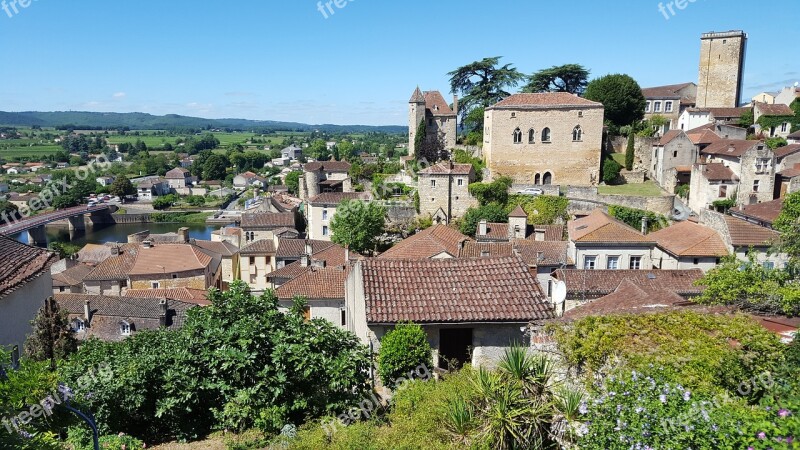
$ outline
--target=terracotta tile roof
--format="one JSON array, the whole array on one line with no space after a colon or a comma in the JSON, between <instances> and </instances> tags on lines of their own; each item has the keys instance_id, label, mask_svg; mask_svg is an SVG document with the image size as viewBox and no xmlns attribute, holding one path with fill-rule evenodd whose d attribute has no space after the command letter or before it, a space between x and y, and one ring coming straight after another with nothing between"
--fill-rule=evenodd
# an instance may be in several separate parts
<instances>
[{"instance_id":1,"label":"terracotta tile roof","mask_svg":"<svg viewBox=\"0 0 800 450\"><path fill-rule=\"evenodd\" d=\"M136 260L136 257L139 250L137 245L133 244L125 244L120 247L120 254L116 256L111 256L99 263L84 279L84 281L96 281L127 280L131 270Z\"/></svg>"},{"instance_id":2,"label":"terracotta tile roof","mask_svg":"<svg viewBox=\"0 0 800 450\"><path fill-rule=\"evenodd\" d=\"M531 240L535 240L537 232L544 231L543 240L546 241L564 241L564 225L558 224L554 224L552 225L536 225L532 226L534 232L529 235L527 239Z\"/></svg>"},{"instance_id":3,"label":"terracotta tile roof","mask_svg":"<svg viewBox=\"0 0 800 450\"><path fill-rule=\"evenodd\" d=\"M261 239L250 244L246 246L239 251L240 255L262 255L266 254L273 255L277 252L276 251L273 240L271 239Z\"/></svg>"},{"instance_id":4,"label":"terracotta tile roof","mask_svg":"<svg viewBox=\"0 0 800 450\"><path fill-rule=\"evenodd\" d=\"M175 168L165 173L166 179L178 179L182 180L190 176L190 172L186 169L182 168Z\"/></svg>"},{"instance_id":5,"label":"terracotta tile roof","mask_svg":"<svg viewBox=\"0 0 800 450\"><path fill-rule=\"evenodd\" d=\"M515 94L487 108L487 110L498 108L524 108L528 107L533 108L566 107L593 107L602 108L603 104L585 99L569 93L525 93Z\"/></svg>"},{"instance_id":6,"label":"terracotta tile roof","mask_svg":"<svg viewBox=\"0 0 800 450\"><path fill-rule=\"evenodd\" d=\"M276 258L299 258L305 254L305 246L306 242L310 243L312 247L312 255L336 245L331 242L318 240L290 239L280 239L278 242L278 247L276 251Z\"/></svg>"},{"instance_id":7,"label":"terracotta tile roof","mask_svg":"<svg viewBox=\"0 0 800 450\"><path fill-rule=\"evenodd\" d=\"M220 256L229 257L239 253L239 248L228 241L218 241L196 240L192 240L191 244L209 252L217 254Z\"/></svg>"},{"instance_id":8,"label":"terracotta tile roof","mask_svg":"<svg viewBox=\"0 0 800 450\"><path fill-rule=\"evenodd\" d=\"M781 212L783 205L784 199L776 199L771 201L739 207L731 209L731 214L740 215L746 217L750 217L766 223L772 224L777 219Z\"/></svg>"},{"instance_id":9,"label":"terracotta tile roof","mask_svg":"<svg viewBox=\"0 0 800 450\"><path fill-rule=\"evenodd\" d=\"M651 238L644 236L638 231L623 223L611 217L598 208L589 215L580 219L570 221L568 225L568 231L570 240L579 243L607 242L620 243L640 243L645 244L654 242Z\"/></svg>"},{"instance_id":10,"label":"terracotta tile roof","mask_svg":"<svg viewBox=\"0 0 800 450\"><path fill-rule=\"evenodd\" d=\"M281 300L291 299L297 296L304 297L307 299L345 299L345 283L347 276L347 270L343 267L334 267L318 268L312 267L304 273L280 286L275 291L276 296Z\"/></svg>"},{"instance_id":11,"label":"terracotta tile roof","mask_svg":"<svg viewBox=\"0 0 800 450\"><path fill-rule=\"evenodd\" d=\"M655 240L659 247L673 255L678 256L701 257L721 257L729 254L727 247L718 233L711 228L688 221L674 223L675 224L651 234L650 238Z\"/></svg>"},{"instance_id":12,"label":"terracotta tile roof","mask_svg":"<svg viewBox=\"0 0 800 450\"><path fill-rule=\"evenodd\" d=\"M488 222L487 225L487 231L485 235L478 235L476 232L476 239L480 240L501 241L509 241L508 231L509 232L509 223L496 223Z\"/></svg>"},{"instance_id":13,"label":"terracotta tile roof","mask_svg":"<svg viewBox=\"0 0 800 450\"><path fill-rule=\"evenodd\" d=\"M768 246L779 237L779 233L771 229L765 228L731 216L725 215L724 218L726 222L731 239L731 243L734 247L738 248L754 246L759 247Z\"/></svg>"},{"instance_id":14,"label":"terracotta tile roof","mask_svg":"<svg viewBox=\"0 0 800 450\"><path fill-rule=\"evenodd\" d=\"M267 275L268 279L273 280L284 279L286 280L295 278L311 269L312 266L316 267L320 265L327 267L345 266L345 260L346 250L342 247L338 245L333 245L313 254L311 258L311 266L303 267L300 261L296 261L272 272ZM364 258L353 251L349 253L351 262L352 261Z\"/></svg>"},{"instance_id":15,"label":"terracotta tile roof","mask_svg":"<svg viewBox=\"0 0 800 450\"><path fill-rule=\"evenodd\" d=\"M444 162L440 162L424 169L419 172L420 174L429 175L461 175L468 176L475 171L471 164L451 163Z\"/></svg>"},{"instance_id":16,"label":"terracotta tile roof","mask_svg":"<svg viewBox=\"0 0 800 450\"><path fill-rule=\"evenodd\" d=\"M721 139L713 143L703 149L701 154L708 154L725 156L740 157L749 150L759 145L764 145L763 142L755 140L743 140Z\"/></svg>"},{"instance_id":17,"label":"terracotta tile roof","mask_svg":"<svg viewBox=\"0 0 800 450\"><path fill-rule=\"evenodd\" d=\"M426 105L426 111L428 111L435 116L454 116L455 114L439 91L426 91L424 94L424 98Z\"/></svg>"},{"instance_id":18,"label":"terracotta tile roof","mask_svg":"<svg viewBox=\"0 0 800 450\"><path fill-rule=\"evenodd\" d=\"M140 246L134 263L128 275L137 275L166 274L190 271L203 270L212 263L213 257L205 253L198 248L188 244L161 244L148 248Z\"/></svg>"},{"instance_id":19,"label":"terracotta tile roof","mask_svg":"<svg viewBox=\"0 0 800 450\"><path fill-rule=\"evenodd\" d=\"M798 130L788 135L788 138L795 139L800 139L800 130Z\"/></svg>"},{"instance_id":20,"label":"terracotta tile roof","mask_svg":"<svg viewBox=\"0 0 800 450\"><path fill-rule=\"evenodd\" d=\"M667 289L653 289L641 286L630 280L624 280L613 293L581 305L566 312L562 318L566 320L579 320L589 316L598 316L622 314L645 314L662 312L685 306L687 302L683 297Z\"/></svg>"},{"instance_id":21,"label":"terracotta tile roof","mask_svg":"<svg viewBox=\"0 0 800 450\"><path fill-rule=\"evenodd\" d=\"M396 244L377 258L382 259L426 259L431 258L442 253L447 253L453 257L458 255L461 242L469 241L470 239L456 230L440 223L422 231Z\"/></svg>"},{"instance_id":22,"label":"terracotta tile roof","mask_svg":"<svg viewBox=\"0 0 800 450\"><path fill-rule=\"evenodd\" d=\"M424 103L425 99L423 94L419 87L417 85L417 87L413 93L411 99L410 97L409 103Z\"/></svg>"},{"instance_id":23,"label":"terracotta tile roof","mask_svg":"<svg viewBox=\"0 0 800 450\"><path fill-rule=\"evenodd\" d=\"M87 264L97 264L112 256L112 249L113 245L105 244L87 244L77 253L78 261Z\"/></svg>"},{"instance_id":24,"label":"terracotta tile roof","mask_svg":"<svg viewBox=\"0 0 800 450\"><path fill-rule=\"evenodd\" d=\"M479 242L469 241L465 243L458 256L459 258L504 257L514 256L514 245L509 242Z\"/></svg>"},{"instance_id":25,"label":"terracotta tile roof","mask_svg":"<svg viewBox=\"0 0 800 450\"><path fill-rule=\"evenodd\" d=\"M784 170L777 173L780 177L785 178L793 178L799 175L800 175L800 164L795 164L793 167L785 169Z\"/></svg>"},{"instance_id":26,"label":"terracotta tile roof","mask_svg":"<svg viewBox=\"0 0 800 450\"><path fill-rule=\"evenodd\" d=\"M212 304L207 298L207 291L182 287L180 288L154 289L130 289L125 292L125 297L147 298L154 299L160 299L165 298L171 300L178 300L200 306L207 306Z\"/></svg>"},{"instance_id":27,"label":"terracotta tile roof","mask_svg":"<svg viewBox=\"0 0 800 450\"><path fill-rule=\"evenodd\" d=\"M284 227L295 228L296 225L294 213L289 212L283 213L261 212L259 213L247 213L242 215L241 222L241 228L249 230L269 230Z\"/></svg>"},{"instance_id":28,"label":"terracotta tile roof","mask_svg":"<svg viewBox=\"0 0 800 450\"><path fill-rule=\"evenodd\" d=\"M536 278L530 272L527 265L517 257L504 258L401 260L370 259L359 262L362 266L367 323L395 323L403 321L413 321L419 323L502 322L525 322L553 317L552 307L542 293Z\"/></svg>"},{"instance_id":29,"label":"terracotta tile roof","mask_svg":"<svg viewBox=\"0 0 800 450\"><path fill-rule=\"evenodd\" d=\"M760 111L761 115L768 116L794 116L794 111L788 106L784 104L770 104L757 102L754 106Z\"/></svg>"},{"instance_id":30,"label":"terracotta tile roof","mask_svg":"<svg viewBox=\"0 0 800 450\"><path fill-rule=\"evenodd\" d=\"M526 212L524 210L521 205L517 205L517 207L513 209L509 215L509 218L527 218L528 216Z\"/></svg>"},{"instance_id":31,"label":"terracotta tile roof","mask_svg":"<svg viewBox=\"0 0 800 450\"><path fill-rule=\"evenodd\" d=\"M694 283L704 275L701 269L681 270L596 270L560 269L554 272L555 278L566 283L568 298L579 298L585 296L589 298L595 298L607 295L615 291L623 281L628 280L648 290L668 290L684 297L698 295L703 291L702 287L695 286Z\"/></svg>"},{"instance_id":32,"label":"terracotta tile roof","mask_svg":"<svg viewBox=\"0 0 800 450\"><path fill-rule=\"evenodd\" d=\"M683 97L677 92L695 83L690 82L688 83L684 83L678 84L644 88L641 91L645 98L650 99L678 99Z\"/></svg>"},{"instance_id":33,"label":"terracotta tile roof","mask_svg":"<svg viewBox=\"0 0 800 450\"><path fill-rule=\"evenodd\" d=\"M49 274L49 267L59 259L55 254L46 250L24 244L5 236L0 235L0 300L4 297L45 273Z\"/></svg>"},{"instance_id":34,"label":"terracotta tile roof","mask_svg":"<svg viewBox=\"0 0 800 450\"><path fill-rule=\"evenodd\" d=\"M710 163L703 165L695 165L700 168L700 172L708 181L733 181L736 175L727 167L722 163Z\"/></svg>"},{"instance_id":35,"label":"terracotta tile roof","mask_svg":"<svg viewBox=\"0 0 800 450\"><path fill-rule=\"evenodd\" d=\"M568 255L569 242L565 241L546 241L514 240L514 251L531 267L573 265L574 263Z\"/></svg>"},{"instance_id":36,"label":"terracotta tile roof","mask_svg":"<svg viewBox=\"0 0 800 450\"><path fill-rule=\"evenodd\" d=\"M680 173L683 172L683 173L690 172L691 172L692 168L692 166L675 166L675 170Z\"/></svg>"},{"instance_id":37,"label":"terracotta tile roof","mask_svg":"<svg viewBox=\"0 0 800 450\"><path fill-rule=\"evenodd\" d=\"M321 170L328 173L333 172L350 172L351 164L345 161L335 161L317 161L308 163L303 166L304 170L310 172L320 171Z\"/></svg>"},{"instance_id":38,"label":"terracotta tile roof","mask_svg":"<svg viewBox=\"0 0 800 450\"><path fill-rule=\"evenodd\" d=\"M703 129L696 129L688 131L687 135L694 145L699 145L710 144L718 141L722 139L720 136L710 129L705 128ZM713 127L713 123L709 125Z\"/></svg>"},{"instance_id":39,"label":"terracotta tile roof","mask_svg":"<svg viewBox=\"0 0 800 450\"><path fill-rule=\"evenodd\" d=\"M780 159L795 153L800 152L800 144L791 144L778 148L774 150L775 156Z\"/></svg>"},{"instance_id":40,"label":"terracotta tile roof","mask_svg":"<svg viewBox=\"0 0 800 450\"><path fill-rule=\"evenodd\" d=\"M52 275L53 282L53 286L57 287L62 286L73 286L80 285L84 279L95 267L80 263L62 272Z\"/></svg>"},{"instance_id":41,"label":"terracotta tile roof","mask_svg":"<svg viewBox=\"0 0 800 450\"><path fill-rule=\"evenodd\" d=\"M301 275L310 269L310 266L303 267L300 261L295 261L266 275L270 281L274 281L279 279L290 280L295 278Z\"/></svg>"},{"instance_id":42,"label":"terracotta tile roof","mask_svg":"<svg viewBox=\"0 0 800 450\"><path fill-rule=\"evenodd\" d=\"M372 199L371 194L366 192L330 192L326 193L322 193L308 200L310 204L316 206L323 206L328 205L335 206L346 200L357 200L368 201Z\"/></svg>"},{"instance_id":43,"label":"terracotta tile roof","mask_svg":"<svg viewBox=\"0 0 800 450\"><path fill-rule=\"evenodd\" d=\"M669 130L662 136L658 143L659 146L663 146L667 144L676 138L685 133L681 130Z\"/></svg>"},{"instance_id":44,"label":"terracotta tile roof","mask_svg":"<svg viewBox=\"0 0 800 450\"><path fill-rule=\"evenodd\" d=\"M741 117L745 113L752 109L748 106L746 107L740 107L718 108L692 108L688 111L693 112L706 112L711 113L714 117L718 119L725 118L737 118Z\"/></svg>"}]
</instances>

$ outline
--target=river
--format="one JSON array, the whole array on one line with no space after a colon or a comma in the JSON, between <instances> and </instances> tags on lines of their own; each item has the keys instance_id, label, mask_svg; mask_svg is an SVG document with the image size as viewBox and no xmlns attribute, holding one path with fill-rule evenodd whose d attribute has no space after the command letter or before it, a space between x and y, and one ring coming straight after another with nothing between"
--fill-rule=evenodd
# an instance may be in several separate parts
<instances>
[{"instance_id":1,"label":"river","mask_svg":"<svg viewBox=\"0 0 800 450\"><path fill-rule=\"evenodd\" d=\"M50 226L46 227L48 242L68 242L80 246L90 243L99 244L107 242L115 242L126 243L128 235L147 230L154 234L159 234L171 232L175 232L181 227L188 227L190 239L210 240L211 232L220 228L220 225L192 224L168 223L138 223L136 224L117 224L95 229L88 227L85 234L79 234L70 239L70 233L65 226ZM27 244L27 233L21 233L10 237Z\"/></svg>"}]
</instances>

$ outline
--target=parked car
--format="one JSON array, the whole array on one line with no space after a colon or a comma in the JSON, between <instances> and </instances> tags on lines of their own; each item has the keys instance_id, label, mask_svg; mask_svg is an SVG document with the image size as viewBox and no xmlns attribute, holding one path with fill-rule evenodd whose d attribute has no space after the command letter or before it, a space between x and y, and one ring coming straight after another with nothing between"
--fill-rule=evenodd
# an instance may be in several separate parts
<instances>
[{"instance_id":1,"label":"parked car","mask_svg":"<svg viewBox=\"0 0 800 450\"><path fill-rule=\"evenodd\" d=\"M524 195L530 195L534 196L539 195L543 195L544 191L540 188L524 188L526 189L519 190L518 189L517 194Z\"/></svg>"}]
</instances>

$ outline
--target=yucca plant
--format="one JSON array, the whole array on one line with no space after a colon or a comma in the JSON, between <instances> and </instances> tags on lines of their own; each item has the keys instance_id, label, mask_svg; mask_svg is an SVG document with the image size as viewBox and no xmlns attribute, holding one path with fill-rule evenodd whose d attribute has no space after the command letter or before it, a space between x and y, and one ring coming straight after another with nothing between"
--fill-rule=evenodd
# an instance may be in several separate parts
<instances>
[{"instance_id":1,"label":"yucca plant","mask_svg":"<svg viewBox=\"0 0 800 450\"><path fill-rule=\"evenodd\" d=\"M468 447L471 441L470 437L474 424L474 407L460 395L447 401L445 413L445 427L449 433L458 444Z\"/></svg>"}]
</instances>

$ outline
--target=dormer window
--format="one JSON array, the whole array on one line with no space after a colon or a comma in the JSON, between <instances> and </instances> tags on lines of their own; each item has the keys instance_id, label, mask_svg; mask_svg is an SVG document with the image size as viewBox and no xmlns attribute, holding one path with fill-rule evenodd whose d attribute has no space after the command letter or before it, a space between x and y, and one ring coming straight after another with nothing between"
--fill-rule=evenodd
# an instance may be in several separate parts
<instances>
[{"instance_id":1,"label":"dormer window","mask_svg":"<svg viewBox=\"0 0 800 450\"><path fill-rule=\"evenodd\" d=\"M119 324L120 334L123 336L130 336L132 332L133 327L132 324L126 321L121 321Z\"/></svg>"},{"instance_id":2,"label":"dormer window","mask_svg":"<svg viewBox=\"0 0 800 450\"><path fill-rule=\"evenodd\" d=\"M81 332L85 330L86 328L86 324L83 320L79 318L74 318L71 323L71 327L72 331L77 332Z\"/></svg>"}]
</instances>

